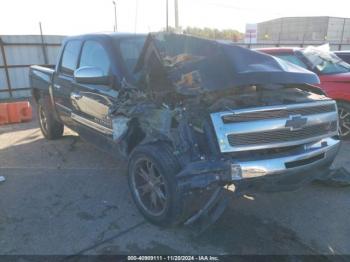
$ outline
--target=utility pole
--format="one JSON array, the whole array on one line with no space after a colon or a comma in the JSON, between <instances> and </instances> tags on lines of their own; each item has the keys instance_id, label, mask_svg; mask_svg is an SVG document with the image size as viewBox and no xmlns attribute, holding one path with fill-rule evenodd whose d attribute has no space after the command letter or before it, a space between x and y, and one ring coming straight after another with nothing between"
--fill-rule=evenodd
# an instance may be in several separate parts
<instances>
[{"instance_id":1,"label":"utility pole","mask_svg":"<svg viewBox=\"0 0 350 262\"><path fill-rule=\"evenodd\" d=\"M247 48L251 49L252 39L252 32L249 32L249 47Z\"/></svg>"},{"instance_id":2,"label":"utility pole","mask_svg":"<svg viewBox=\"0 0 350 262\"><path fill-rule=\"evenodd\" d=\"M279 47L281 43L281 35L283 31L283 24L284 20L285 19L281 18L280 29L278 36L278 42L276 46Z\"/></svg>"},{"instance_id":3,"label":"utility pole","mask_svg":"<svg viewBox=\"0 0 350 262\"><path fill-rule=\"evenodd\" d=\"M338 49L339 50L343 49L342 48L342 45L343 41L345 28L346 18L345 19L344 17L342 30L340 42Z\"/></svg>"},{"instance_id":4,"label":"utility pole","mask_svg":"<svg viewBox=\"0 0 350 262\"><path fill-rule=\"evenodd\" d=\"M168 0L166 0L166 32L170 31L169 30L168 17Z\"/></svg>"},{"instance_id":5,"label":"utility pole","mask_svg":"<svg viewBox=\"0 0 350 262\"><path fill-rule=\"evenodd\" d=\"M304 47L305 37L305 33L306 35L305 31L303 34L301 47Z\"/></svg>"},{"instance_id":6,"label":"utility pole","mask_svg":"<svg viewBox=\"0 0 350 262\"><path fill-rule=\"evenodd\" d=\"M174 0L175 7L174 5L175 13L175 31L178 32L179 32L179 23L178 8L178 0Z\"/></svg>"},{"instance_id":7,"label":"utility pole","mask_svg":"<svg viewBox=\"0 0 350 262\"><path fill-rule=\"evenodd\" d=\"M46 49L46 47L43 35L42 26L41 22L39 22L39 26L41 39L41 45L44 59L44 63L47 64L48 64L48 59Z\"/></svg>"},{"instance_id":8,"label":"utility pole","mask_svg":"<svg viewBox=\"0 0 350 262\"><path fill-rule=\"evenodd\" d=\"M115 23L114 28L114 32L117 32L117 19L116 6L116 2L114 1L112 2L114 6L114 17Z\"/></svg>"}]
</instances>

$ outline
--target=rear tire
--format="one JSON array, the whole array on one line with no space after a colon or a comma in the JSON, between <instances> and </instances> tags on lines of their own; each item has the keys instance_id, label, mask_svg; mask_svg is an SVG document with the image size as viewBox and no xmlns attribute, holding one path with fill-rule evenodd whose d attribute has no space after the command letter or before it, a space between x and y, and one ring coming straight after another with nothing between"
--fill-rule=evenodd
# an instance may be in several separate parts
<instances>
[{"instance_id":1,"label":"rear tire","mask_svg":"<svg viewBox=\"0 0 350 262\"><path fill-rule=\"evenodd\" d=\"M343 139L349 139L350 137L350 103L342 102L338 102L338 106L339 122L339 126L340 138Z\"/></svg>"},{"instance_id":2,"label":"rear tire","mask_svg":"<svg viewBox=\"0 0 350 262\"><path fill-rule=\"evenodd\" d=\"M128 178L129 186L132 196L137 207L144 217L150 222L159 226L171 226L179 223L181 219L183 207L183 199L180 193L177 188L176 174L180 171L180 166L177 159L171 151L171 147L163 143L149 144L137 146L131 154L128 167Z\"/></svg>"},{"instance_id":3,"label":"rear tire","mask_svg":"<svg viewBox=\"0 0 350 262\"><path fill-rule=\"evenodd\" d=\"M44 137L50 140L52 140L57 139L62 137L64 129L64 125L57 120L56 119L53 114L53 113L49 108L49 107L46 102L42 99L38 101L37 115L41 131Z\"/></svg>"}]
</instances>

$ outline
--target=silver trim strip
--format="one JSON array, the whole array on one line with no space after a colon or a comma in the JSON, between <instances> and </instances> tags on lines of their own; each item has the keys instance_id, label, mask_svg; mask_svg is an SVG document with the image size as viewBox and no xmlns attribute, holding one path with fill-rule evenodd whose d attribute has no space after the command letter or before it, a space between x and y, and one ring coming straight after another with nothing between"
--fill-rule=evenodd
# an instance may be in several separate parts
<instances>
[{"instance_id":1,"label":"silver trim strip","mask_svg":"<svg viewBox=\"0 0 350 262\"><path fill-rule=\"evenodd\" d=\"M336 104L334 100L324 100L322 101L310 102L304 103L300 103L288 105L267 106L261 107L254 107L242 109L238 109L222 112L222 116L235 114L239 114L255 112L262 112L274 110L283 110L301 108L311 107L315 107L325 105L332 105Z\"/></svg>"},{"instance_id":2,"label":"silver trim strip","mask_svg":"<svg viewBox=\"0 0 350 262\"><path fill-rule=\"evenodd\" d=\"M55 102L55 105L66 111L70 112L73 111L69 108L59 103Z\"/></svg>"},{"instance_id":3,"label":"silver trim strip","mask_svg":"<svg viewBox=\"0 0 350 262\"><path fill-rule=\"evenodd\" d=\"M97 123L90 120L82 117L74 113L72 113L71 116L72 119L91 128L100 132L108 135L112 135L113 134L113 130Z\"/></svg>"}]
</instances>

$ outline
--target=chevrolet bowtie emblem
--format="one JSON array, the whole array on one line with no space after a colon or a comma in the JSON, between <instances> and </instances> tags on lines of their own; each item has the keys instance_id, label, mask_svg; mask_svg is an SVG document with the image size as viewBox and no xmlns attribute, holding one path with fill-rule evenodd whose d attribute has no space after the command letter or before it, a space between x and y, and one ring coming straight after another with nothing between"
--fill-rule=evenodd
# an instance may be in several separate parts
<instances>
[{"instance_id":1,"label":"chevrolet bowtie emblem","mask_svg":"<svg viewBox=\"0 0 350 262\"><path fill-rule=\"evenodd\" d=\"M287 120L285 126L286 128L290 128L291 131L299 130L303 128L306 124L307 122L307 118L300 115L293 115L289 117L289 120Z\"/></svg>"}]
</instances>

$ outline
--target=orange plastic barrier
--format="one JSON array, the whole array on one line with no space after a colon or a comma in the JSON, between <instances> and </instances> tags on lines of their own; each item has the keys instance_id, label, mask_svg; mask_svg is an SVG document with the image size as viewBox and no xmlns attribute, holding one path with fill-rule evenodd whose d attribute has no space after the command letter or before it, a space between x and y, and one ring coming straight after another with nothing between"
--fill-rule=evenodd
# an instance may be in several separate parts
<instances>
[{"instance_id":1,"label":"orange plastic barrier","mask_svg":"<svg viewBox=\"0 0 350 262\"><path fill-rule=\"evenodd\" d=\"M21 101L17 102L14 102L0 103L0 125L3 124L18 123L22 122L29 121L32 119L32 108L29 102L27 101Z\"/></svg>"}]
</instances>

